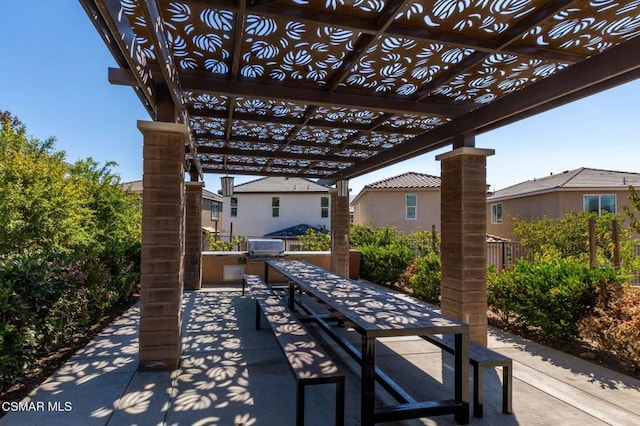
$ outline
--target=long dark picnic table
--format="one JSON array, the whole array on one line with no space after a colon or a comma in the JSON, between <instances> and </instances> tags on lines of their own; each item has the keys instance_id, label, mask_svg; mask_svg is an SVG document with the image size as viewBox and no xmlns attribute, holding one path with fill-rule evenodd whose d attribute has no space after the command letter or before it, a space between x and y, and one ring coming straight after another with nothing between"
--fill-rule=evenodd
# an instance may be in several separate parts
<instances>
[{"instance_id":1,"label":"long dark picnic table","mask_svg":"<svg viewBox=\"0 0 640 426\"><path fill-rule=\"evenodd\" d=\"M455 414L455 419L460 424L467 424L469 420L468 406L469 402L469 325L445 316L421 304L401 299L390 292L349 279L317 266L301 261L269 260L265 264L265 280L268 280L269 267L281 274L290 281L290 297L289 304L293 305L295 295L294 286L302 290L332 310L341 319L347 323L362 336L361 357L361 423L366 426L379 422L446 414ZM417 402L413 400L397 405L375 409L375 381L376 377L375 354L375 339L382 337L415 335L420 336L431 334L455 334L455 353L454 400L426 401Z\"/></svg>"}]
</instances>

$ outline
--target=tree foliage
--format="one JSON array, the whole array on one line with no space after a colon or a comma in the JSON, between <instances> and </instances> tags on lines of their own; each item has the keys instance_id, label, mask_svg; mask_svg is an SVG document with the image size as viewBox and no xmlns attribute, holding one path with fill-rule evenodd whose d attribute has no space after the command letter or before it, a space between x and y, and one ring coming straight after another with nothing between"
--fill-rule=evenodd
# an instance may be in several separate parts
<instances>
[{"instance_id":1,"label":"tree foliage","mask_svg":"<svg viewBox=\"0 0 640 426\"><path fill-rule=\"evenodd\" d=\"M297 238L300 242L300 249L303 251L327 251L331 249L331 237L329 233L323 232L318 231L312 228L308 228L305 234Z\"/></svg>"},{"instance_id":2,"label":"tree foliage","mask_svg":"<svg viewBox=\"0 0 640 426\"><path fill-rule=\"evenodd\" d=\"M80 245L86 244L89 238L82 224L84 216L89 213L82 200L80 188L71 184L67 176L70 167L64 160L64 152L53 152L55 139L51 138L43 142L26 136L26 129L18 120L3 111L0 134L0 254L38 250L68 252Z\"/></svg>"},{"instance_id":3,"label":"tree foliage","mask_svg":"<svg viewBox=\"0 0 640 426\"><path fill-rule=\"evenodd\" d=\"M139 197L120 188L119 177L112 172L113 162L102 166L90 158L71 165L66 162L64 151L55 151L55 140L51 138L43 141L27 136L25 126L8 112L0 112L0 390L11 385L11 380L31 366L36 358L62 345L73 333L96 322L114 303L136 291L139 283L141 212Z\"/></svg>"},{"instance_id":4,"label":"tree foliage","mask_svg":"<svg viewBox=\"0 0 640 426\"><path fill-rule=\"evenodd\" d=\"M640 196L634 186L629 186L628 190L629 194L628 199L629 199L630 207L626 206L622 207L625 214L630 220L630 228L638 234L640 234L640 220L636 216L636 214L640 214Z\"/></svg>"},{"instance_id":5,"label":"tree foliage","mask_svg":"<svg viewBox=\"0 0 640 426\"><path fill-rule=\"evenodd\" d=\"M612 231L612 221L618 221L621 265L623 271L629 272L635 269L637 265L630 231L623 228L623 221L621 216L602 211L600 215L584 212L568 212L564 218L556 219L545 219L534 221L513 220L514 233L520 240L524 248L535 259L544 259L551 260L559 258L574 260L589 264L589 219L595 219L595 229L596 257L598 264L605 266L612 265L614 254L614 243Z\"/></svg>"}]
</instances>

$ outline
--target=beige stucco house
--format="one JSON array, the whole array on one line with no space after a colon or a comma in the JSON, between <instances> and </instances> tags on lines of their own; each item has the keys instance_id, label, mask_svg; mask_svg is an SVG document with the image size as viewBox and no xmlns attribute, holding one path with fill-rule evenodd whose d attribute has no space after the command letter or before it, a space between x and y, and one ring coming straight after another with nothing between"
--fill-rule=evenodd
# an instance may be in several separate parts
<instances>
[{"instance_id":1,"label":"beige stucco house","mask_svg":"<svg viewBox=\"0 0 640 426\"><path fill-rule=\"evenodd\" d=\"M585 167L523 182L495 192L487 198L487 233L512 240L514 237L511 217L523 220L533 220L545 218L561 218L570 212L592 211L597 212L604 210L614 213L622 213L622 206L629 205L628 196L629 185L640 189L640 174L627 172L592 169Z\"/></svg>"},{"instance_id":2,"label":"beige stucco house","mask_svg":"<svg viewBox=\"0 0 640 426\"><path fill-rule=\"evenodd\" d=\"M374 227L392 226L405 233L409 233L421 230L431 230L433 226L440 231L440 197L441 181L440 177L414 172L408 172L403 174L385 179L366 185L352 201L353 217L353 223L363 225L370 225Z\"/></svg>"}]
</instances>

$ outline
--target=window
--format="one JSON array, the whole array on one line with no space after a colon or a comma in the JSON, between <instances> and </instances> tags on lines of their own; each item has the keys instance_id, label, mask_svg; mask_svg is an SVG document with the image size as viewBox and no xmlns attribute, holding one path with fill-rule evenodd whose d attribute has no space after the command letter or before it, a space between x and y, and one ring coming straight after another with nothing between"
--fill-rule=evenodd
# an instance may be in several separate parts
<instances>
[{"instance_id":1,"label":"window","mask_svg":"<svg viewBox=\"0 0 640 426\"><path fill-rule=\"evenodd\" d=\"M491 223L494 224L501 224L503 221L503 207L501 203L497 204L492 204L491 207Z\"/></svg>"},{"instance_id":2,"label":"window","mask_svg":"<svg viewBox=\"0 0 640 426\"><path fill-rule=\"evenodd\" d=\"M329 197L321 197L321 217L324 218L328 218L329 216Z\"/></svg>"},{"instance_id":3,"label":"window","mask_svg":"<svg viewBox=\"0 0 640 426\"><path fill-rule=\"evenodd\" d=\"M272 204L271 202L272 208L272 217L279 217L279 213L280 201L279 197L272 197Z\"/></svg>"},{"instance_id":4,"label":"window","mask_svg":"<svg viewBox=\"0 0 640 426\"><path fill-rule=\"evenodd\" d=\"M598 195L584 195L584 212L596 212L599 216L602 210L615 214L616 212L616 194L600 194Z\"/></svg>"},{"instance_id":5,"label":"window","mask_svg":"<svg viewBox=\"0 0 640 426\"><path fill-rule=\"evenodd\" d=\"M219 208L220 206L218 202L212 201L211 204L211 220L218 220L219 218Z\"/></svg>"},{"instance_id":6,"label":"window","mask_svg":"<svg viewBox=\"0 0 640 426\"><path fill-rule=\"evenodd\" d=\"M230 212L230 216L233 217L237 217L238 213L238 199L234 197L233 197L231 198L230 199L230 206L231 204Z\"/></svg>"},{"instance_id":7,"label":"window","mask_svg":"<svg viewBox=\"0 0 640 426\"><path fill-rule=\"evenodd\" d=\"M406 197L406 219L412 219L412 220L417 218L417 195L413 194L407 194Z\"/></svg>"}]
</instances>

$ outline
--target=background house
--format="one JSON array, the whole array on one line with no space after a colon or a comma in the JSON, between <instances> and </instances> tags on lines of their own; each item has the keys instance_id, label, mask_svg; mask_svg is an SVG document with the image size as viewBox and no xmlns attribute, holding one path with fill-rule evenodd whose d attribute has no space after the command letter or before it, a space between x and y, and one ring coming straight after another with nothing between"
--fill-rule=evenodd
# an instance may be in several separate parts
<instances>
[{"instance_id":1,"label":"background house","mask_svg":"<svg viewBox=\"0 0 640 426\"><path fill-rule=\"evenodd\" d=\"M487 198L487 233L509 239L514 239L511 217L523 220L533 220L545 218L562 218L569 212L593 211L598 212L604 210L614 213L622 213L622 205L629 205L628 196L629 185L640 188L640 174L634 173L582 168L531 180L497 191Z\"/></svg>"},{"instance_id":2,"label":"background house","mask_svg":"<svg viewBox=\"0 0 640 426\"><path fill-rule=\"evenodd\" d=\"M202 228L210 233L215 238L220 238L221 234L223 202L223 197L216 193L207 190L203 188L202 195ZM209 243L206 237L203 241L203 250L209 250Z\"/></svg>"},{"instance_id":3,"label":"background house","mask_svg":"<svg viewBox=\"0 0 640 426\"><path fill-rule=\"evenodd\" d=\"M222 221L222 214L223 198L218 194L207 190L203 188L202 193L202 225L203 231L207 231L213 235L220 235L220 229ZM122 184L123 188L137 193L142 195L143 189L143 180L136 180L138 181L127 182ZM203 250L209 250L209 242L205 235L203 235Z\"/></svg>"},{"instance_id":4,"label":"background house","mask_svg":"<svg viewBox=\"0 0 640 426\"><path fill-rule=\"evenodd\" d=\"M224 216L222 231L226 240L231 233L235 236L260 237L281 230L299 225L307 225L318 228L330 229L330 188L320 185L309 179L282 177L267 177L244 183L234 187L233 196L224 198Z\"/></svg>"},{"instance_id":5,"label":"background house","mask_svg":"<svg viewBox=\"0 0 640 426\"><path fill-rule=\"evenodd\" d=\"M440 231L440 197L441 181L440 177L414 172L408 172L403 174L392 177L366 185L354 199L351 204L353 209L353 223L363 225L370 224L374 227L393 226L407 234L419 230L431 230L433 225Z\"/></svg>"}]
</instances>

